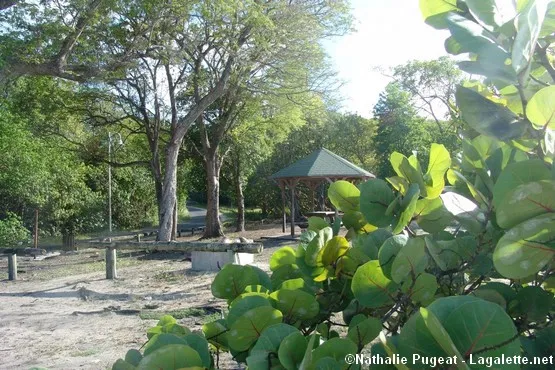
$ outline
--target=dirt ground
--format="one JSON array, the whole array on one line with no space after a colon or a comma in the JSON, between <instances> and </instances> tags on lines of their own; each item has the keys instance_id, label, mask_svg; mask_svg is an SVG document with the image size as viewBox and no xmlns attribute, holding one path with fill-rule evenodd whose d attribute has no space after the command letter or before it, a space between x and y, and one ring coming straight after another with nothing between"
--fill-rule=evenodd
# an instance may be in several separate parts
<instances>
[{"instance_id":1,"label":"dirt ground","mask_svg":"<svg viewBox=\"0 0 555 370\"><path fill-rule=\"evenodd\" d=\"M157 322L157 317L165 313L173 313L183 317L178 321L193 330L200 330L203 323L216 318L220 309L226 306L225 301L213 297L209 288L216 273L191 271L191 262L183 260L183 254L169 253L134 253L123 252L118 254L118 280L105 280L104 253L89 249L35 262L32 257L18 257L19 281L7 281L7 259L0 259L0 301L0 369L29 369L35 367L51 369L89 369L93 370L110 369L114 362L132 348L139 349L146 341L146 330ZM281 240L263 240L265 252L255 257L255 265L267 271L269 257L278 247L295 243ZM240 235L257 241L262 236L272 236L281 234L281 229L272 224ZM220 364L220 368L238 368L237 364L224 356Z\"/></svg>"}]
</instances>

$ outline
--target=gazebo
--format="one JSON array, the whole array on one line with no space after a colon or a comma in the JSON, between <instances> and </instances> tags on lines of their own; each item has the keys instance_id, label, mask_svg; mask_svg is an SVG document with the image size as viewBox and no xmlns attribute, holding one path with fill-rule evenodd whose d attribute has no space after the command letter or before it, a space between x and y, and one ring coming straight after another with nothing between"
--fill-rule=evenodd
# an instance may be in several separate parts
<instances>
[{"instance_id":1,"label":"gazebo","mask_svg":"<svg viewBox=\"0 0 555 370\"><path fill-rule=\"evenodd\" d=\"M284 233L286 229L286 188L289 188L291 192L291 216L290 220L291 236L295 236L295 222L294 218L295 210L295 188L299 183L303 183L314 193L318 186L326 182L330 183L337 180L356 181L365 180L376 177L373 174L357 166L336 154L324 148L321 148L274 174L270 178L274 180L280 188L283 202L283 218L282 229ZM311 207L314 208L314 199Z\"/></svg>"}]
</instances>

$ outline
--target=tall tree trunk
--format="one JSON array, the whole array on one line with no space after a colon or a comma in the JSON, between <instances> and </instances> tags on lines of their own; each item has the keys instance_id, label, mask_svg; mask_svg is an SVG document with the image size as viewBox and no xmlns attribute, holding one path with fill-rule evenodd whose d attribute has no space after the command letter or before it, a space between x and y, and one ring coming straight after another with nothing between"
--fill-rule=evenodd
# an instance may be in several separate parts
<instances>
[{"instance_id":1,"label":"tall tree trunk","mask_svg":"<svg viewBox=\"0 0 555 370\"><path fill-rule=\"evenodd\" d=\"M234 162L235 177L235 182L237 205L237 224L236 231L241 232L245 231L245 208L244 204L243 183L242 184L240 161L238 155Z\"/></svg>"},{"instance_id":2,"label":"tall tree trunk","mask_svg":"<svg viewBox=\"0 0 555 370\"><path fill-rule=\"evenodd\" d=\"M162 221L162 205L163 193L162 188L163 190L163 184L162 179L155 178L155 188L157 204L158 225L161 225Z\"/></svg>"},{"instance_id":3,"label":"tall tree trunk","mask_svg":"<svg viewBox=\"0 0 555 370\"><path fill-rule=\"evenodd\" d=\"M161 220L159 228L158 239L161 241L170 241L176 239L174 224L174 213L176 210L177 168L177 162L179 151L179 141L173 139L172 142L168 145L165 166L165 172L163 180L162 195L162 201L160 205L160 214Z\"/></svg>"},{"instance_id":4,"label":"tall tree trunk","mask_svg":"<svg viewBox=\"0 0 555 370\"><path fill-rule=\"evenodd\" d=\"M220 160L218 157L218 153L217 148L213 148L208 150L205 156L205 163L207 178L207 203L206 226L203 238L210 238L222 236L224 235L221 223L219 217L219 194L220 186L219 182L220 172Z\"/></svg>"}]
</instances>

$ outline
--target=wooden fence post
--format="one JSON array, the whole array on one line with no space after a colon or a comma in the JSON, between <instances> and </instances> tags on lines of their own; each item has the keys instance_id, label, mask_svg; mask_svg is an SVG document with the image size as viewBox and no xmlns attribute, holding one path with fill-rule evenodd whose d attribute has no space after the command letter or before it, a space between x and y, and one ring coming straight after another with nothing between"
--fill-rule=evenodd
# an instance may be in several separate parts
<instances>
[{"instance_id":1,"label":"wooden fence post","mask_svg":"<svg viewBox=\"0 0 555 370\"><path fill-rule=\"evenodd\" d=\"M106 279L116 279L117 277L116 262L116 248L112 247L106 247L106 253L105 257L106 263Z\"/></svg>"},{"instance_id":2,"label":"wooden fence post","mask_svg":"<svg viewBox=\"0 0 555 370\"><path fill-rule=\"evenodd\" d=\"M8 255L8 279L12 281L17 279L17 255L14 253Z\"/></svg>"}]
</instances>

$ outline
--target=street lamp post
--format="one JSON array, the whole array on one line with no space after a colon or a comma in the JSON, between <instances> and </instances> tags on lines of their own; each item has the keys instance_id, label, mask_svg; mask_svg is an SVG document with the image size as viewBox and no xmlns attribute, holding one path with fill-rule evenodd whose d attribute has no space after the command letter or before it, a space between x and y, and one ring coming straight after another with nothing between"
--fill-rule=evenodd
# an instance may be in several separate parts
<instances>
[{"instance_id":1,"label":"street lamp post","mask_svg":"<svg viewBox=\"0 0 555 370\"><path fill-rule=\"evenodd\" d=\"M115 136L118 136L118 145L123 145L122 136L118 133L112 134L114 133L109 132L108 135L108 175L108 214L109 234L112 234L112 192L111 167L112 169L111 162L112 142Z\"/></svg>"}]
</instances>

